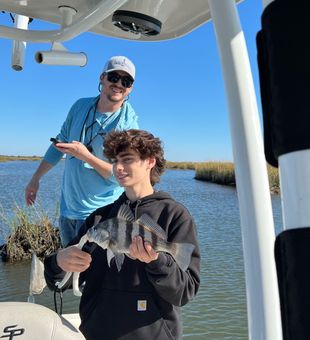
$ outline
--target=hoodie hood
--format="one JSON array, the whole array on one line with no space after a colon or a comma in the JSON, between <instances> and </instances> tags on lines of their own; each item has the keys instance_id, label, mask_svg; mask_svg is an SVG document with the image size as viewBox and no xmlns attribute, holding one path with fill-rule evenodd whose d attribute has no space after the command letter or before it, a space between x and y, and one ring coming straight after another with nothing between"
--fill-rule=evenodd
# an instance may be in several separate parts
<instances>
[{"instance_id":1,"label":"hoodie hood","mask_svg":"<svg viewBox=\"0 0 310 340\"><path fill-rule=\"evenodd\" d=\"M169 200L173 201L172 197L167 193L162 191L155 191L153 194L146 196L135 201L130 201L125 192L122 194L116 202L121 205L122 204L126 203L130 208L134 208L137 206L143 207L147 207L154 204L158 203L161 201L165 201Z\"/></svg>"}]
</instances>

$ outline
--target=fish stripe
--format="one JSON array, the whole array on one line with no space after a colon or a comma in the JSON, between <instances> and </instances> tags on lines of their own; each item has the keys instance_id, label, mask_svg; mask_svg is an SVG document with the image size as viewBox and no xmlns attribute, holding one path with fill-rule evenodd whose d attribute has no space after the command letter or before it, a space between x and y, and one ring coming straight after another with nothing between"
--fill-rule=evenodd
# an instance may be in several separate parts
<instances>
[{"instance_id":1,"label":"fish stripe","mask_svg":"<svg viewBox=\"0 0 310 340\"><path fill-rule=\"evenodd\" d=\"M145 230L143 226L139 225L139 234L144 240L145 236Z\"/></svg>"},{"instance_id":2,"label":"fish stripe","mask_svg":"<svg viewBox=\"0 0 310 340\"><path fill-rule=\"evenodd\" d=\"M133 228L132 235L135 236L139 235L139 223L138 225L135 221L133 224Z\"/></svg>"},{"instance_id":3,"label":"fish stripe","mask_svg":"<svg viewBox=\"0 0 310 340\"><path fill-rule=\"evenodd\" d=\"M156 250L158 243L158 238L156 234L155 233L151 233L151 237L152 241L151 240L152 247Z\"/></svg>"},{"instance_id":4,"label":"fish stripe","mask_svg":"<svg viewBox=\"0 0 310 340\"><path fill-rule=\"evenodd\" d=\"M111 219L110 221L111 225L112 226L110 226L112 230L114 229L113 236L115 243L118 243L119 241L119 234L120 228L119 223L120 225L120 220L117 219L115 222L116 222L116 227L117 228L113 228L113 220Z\"/></svg>"},{"instance_id":5,"label":"fish stripe","mask_svg":"<svg viewBox=\"0 0 310 340\"><path fill-rule=\"evenodd\" d=\"M128 221L126 221L126 228L125 243L125 247L128 248L129 248L129 247L132 242L133 225L133 223Z\"/></svg>"}]
</instances>

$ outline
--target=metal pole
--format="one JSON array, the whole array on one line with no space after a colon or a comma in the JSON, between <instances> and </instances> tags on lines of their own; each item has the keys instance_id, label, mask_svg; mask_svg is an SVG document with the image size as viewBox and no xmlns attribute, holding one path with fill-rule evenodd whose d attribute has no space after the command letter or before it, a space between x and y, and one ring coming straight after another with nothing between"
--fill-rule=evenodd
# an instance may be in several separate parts
<instances>
[{"instance_id":1,"label":"metal pole","mask_svg":"<svg viewBox=\"0 0 310 340\"><path fill-rule=\"evenodd\" d=\"M285 229L293 229L305 227L310 227L310 208L309 210L310 203L310 150L301 150L281 155L278 159L279 167L279 173L281 192L283 227ZM263 6L264 8L270 4L274 0L263 0Z\"/></svg>"},{"instance_id":2,"label":"metal pole","mask_svg":"<svg viewBox=\"0 0 310 340\"><path fill-rule=\"evenodd\" d=\"M281 155L278 159L281 191L282 207L283 225L284 229L290 229L308 227L310 226L310 208L309 210L310 202L310 150L302 150Z\"/></svg>"},{"instance_id":3,"label":"metal pole","mask_svg":"<svg viewBox=\"0 0 310 340\"><path fill-rule=\"evenodd\" d=\"M24 41L14 40L13 43L12 55L12 59L11 63L12 67L15 71L20 71L23 69L24 65L24 58L26 47L26 42ZM28 30L28 26L29 18L26 16L16 14L14 18L15 22L15 27L18 29Z\"/></svg>"},{"instance_id":4,"label":"metal pole","mask_svg":"<svg viewBox=\"0 0 310 340\"><path fill-rule=\"evenodd\" d=\"M243 243L247 298L249 339L274 340L282 339L280 308L274 254L274 247L275 235L267 172L263 149L263 145L259 122L259 117L250 66L244 38L234 0L209 0L210 9L214 23L221 61L229 108L230 125L236 176L241 222L241 228Z\"/></svg>"}]
</instances>

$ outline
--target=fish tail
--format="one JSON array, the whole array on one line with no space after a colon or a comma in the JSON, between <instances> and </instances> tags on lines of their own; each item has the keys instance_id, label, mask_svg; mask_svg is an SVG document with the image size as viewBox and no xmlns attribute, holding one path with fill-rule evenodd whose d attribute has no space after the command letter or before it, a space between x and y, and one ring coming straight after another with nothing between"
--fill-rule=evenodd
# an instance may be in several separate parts
<instances>
[{"instance_id":1,"label":"fish tail","mask_svg":"<svg viewBox=\"0 0 310 340\"><path fill-rule=\"evenodd\" d=\"M190 263L192 253L195 247L193 244L187 243L173 243L171 249L172 250L171 254L182 271L186 271Z\"/></svg>"}]
</instances>

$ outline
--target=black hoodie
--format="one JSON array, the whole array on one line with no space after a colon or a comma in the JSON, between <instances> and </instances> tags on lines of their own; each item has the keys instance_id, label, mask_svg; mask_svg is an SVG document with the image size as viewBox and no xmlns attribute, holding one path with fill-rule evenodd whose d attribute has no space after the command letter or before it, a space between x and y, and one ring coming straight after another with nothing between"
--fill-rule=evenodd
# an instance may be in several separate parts
<instances>
[{"instance_id":1,"label":"black hoodie","mask_svg":"<svg viewBox=\"0 0 310 340\"><path fill-rule=\"evenodd\" d=\"M184 273L169 254L160 252L157 260L149 263L145 263L126 257L120 272L117 270L115 262L111 262L111 267L108 267L106 251L98 246L86 245L85 249L93 248L91 265L85 272L80 274L80 282L86 281L80 303L81 330L87 340L112 340L116 339L151 340L182 339L181 307L190 301L197 293L200 281L200 257L197 239L196 228L192 218L185 207L171 198L167 193L157 192L131 203L125 193L114 203L98 209L87 218L79 233L79 237L69 243L75 245L94 223L95 215L103 216L102 220L116 216L120 206L125 203L129 205L136 219L146 213L165 230L168 242L189 243L195 245L190 264ZM45 277L49 287L53 290L55 289L55 282L61 280L65 273L59 267L56 262L56 253L45 258Z\"/></svg>"}]
</instances>

